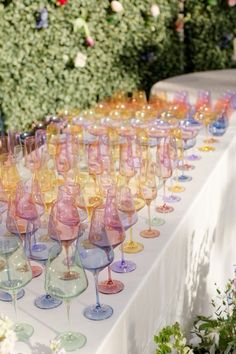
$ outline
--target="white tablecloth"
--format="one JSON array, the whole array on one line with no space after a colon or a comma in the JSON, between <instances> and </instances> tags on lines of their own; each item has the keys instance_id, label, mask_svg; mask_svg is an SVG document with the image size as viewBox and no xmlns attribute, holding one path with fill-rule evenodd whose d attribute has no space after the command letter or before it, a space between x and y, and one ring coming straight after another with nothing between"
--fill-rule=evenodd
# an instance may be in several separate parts
<instances>
[{"instance_id":1,"label":"white tablecloth","mask_svg":"<svg viewBox=\"0 0 236 354\"><path fill-rule=\"evenodd\" d=\"M137 270L128 274L114 274L114 278L122 280L125 285L124 291L118 294L109 296L101 294L101 301L111 305L114 310L113 316L105 321L97 322L88 320L82 316L82 310L86 305L94 303L95 299L94 285L90 273L88 276L90 281L89 288L79 297L72 302L72 328L87 335L87 345L75 353L88 354L148 354L155 353L155 347L153 343L153 335L163 326L179 320L186 329L190 326L194 315L209 312L210 308L209 302L215 291L215 281L221 288L233 274L233 265L236 261L236 219L235 215L236 205L236 185L235 181L236 171L236 113L231 120L229 129L217 145L215 152L202 154L202 159L195 163L196 169L190 172L193 178L192 182L184 184L186 191L181 194L182 201L174 205L175 209L174 213L163 216L167 223L160 227L161 234L159 238L151 240L141 239L145 246L144 252L134 255L127 255L127 259L133 259L137 264ZM33 306L34 297L44 292L44 280L43 275L34 280L25 288L26 296L19 301L19 319L34 325L35 332L28 345L19 342L16 353L29 354L49 354L49 342L59 332L67 329L66 310L64 306L51 310L40 310ZM207 72L179 77L159 83L155 86L170 90L186 89L192 92L197 88L212 88L221 93L223 89L233 87L232 81L225 80L221 83L222 72L211 73ZM139 231L146 226L146 209L140 212L139 220L134 229L134 236L139 239ZM13 306L9 303L0 303L0 313L4 313L14 318ZM236 71L228 72L228 76L231 80ZM106 272L102 272L99 278L106 278ZM152 208L154 214L155 202Z\"/></svg>"}]
</instances>

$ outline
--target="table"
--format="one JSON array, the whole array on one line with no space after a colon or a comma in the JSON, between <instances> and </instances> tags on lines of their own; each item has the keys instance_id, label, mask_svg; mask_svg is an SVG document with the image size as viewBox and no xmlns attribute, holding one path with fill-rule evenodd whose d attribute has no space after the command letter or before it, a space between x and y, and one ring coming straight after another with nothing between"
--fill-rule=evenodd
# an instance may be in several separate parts
<instances>
[{"instance_id":1,"label":"table","mask_svg":"<svg viewBox=\"0 0 236 354\"><path fill-rule=\"evenodd\" d=\"M114 278L122 280L125 285L125 291L111 296L101 294L101 302L109 304L114 308L114 315L105 321L97 322L90 321L83 317L82 311L85 306L95 302L95 295L92 277L88 274L90 285L83 294L72 302L72 328L87 335L87 345L77 353L86 354L151 354L156 352L152 337L161 327L179 321L187 329L196 313L208 313L210 309L209 302L215 291L214 282L222 288L233 273L232 265L236 262L236 244L235 240L236 222L235 214L236 206L236 186L235 182L236 168L236 111L230 122L230 127L217 145L216 151L206 154L202 153L202 159L196 162L196 169L192 171L193 181L185 184L186 191L181 194L182 202L175 204L175 212L164 216L166 223L159 228L162 234L159 238L151 240L141 239L145 247L144 252L134 255L127 255L127 259L132 259L138 264L135 272L127 274L114 274ZM18 343L16 353L29 354L49 354L49 341L60 331L67 329L66 310L64 306L49 311L37 309L33 304L34 298L44 292L43 283L43 275L32 281L25 289L27 295L18 302L20 319L33 325L36 331L28 344ZM216 95L226 88L236 88L236 70L229 71L200 73L170 79L156 84L153 89L167 89L170 93L183 88L193 94L199 88L210 88L214 79L213 93ZM134 236L138 238L138 231L146 225L146 209L140 212L139 221L134 228ZM6 303L0 303L0 313L5 313L14 319L13 305ZM106 272L102 272L100 279L106 279ZM230 79L229 83L224 79L226 75ZM151 209L154 213L154 204Z\"/></svg>"}]
</instances>

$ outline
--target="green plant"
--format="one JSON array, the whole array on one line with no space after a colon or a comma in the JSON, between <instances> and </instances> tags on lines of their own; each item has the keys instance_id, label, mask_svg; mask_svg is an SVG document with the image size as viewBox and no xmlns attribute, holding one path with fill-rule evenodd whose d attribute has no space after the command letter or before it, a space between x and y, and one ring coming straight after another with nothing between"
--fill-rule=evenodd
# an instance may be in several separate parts
<instances>
[{"instance_id":1,"label":"green plant","mask_svg":"<svg viewBox=\"0 0 236 354\"><path fill-rule=\"evenodd\" d=\"M198 316L194 322L194 326L192 333L199 338L199 343L195 351L197 353L206 353L206 351L210 353L214 352L217 353L232 353L236 348L236 291L233 282L229 282L226 286L224 293L217 289L217 300L212 300L211 304L215 310L213 316L209 317L202 316Z\"/></svg>"},{"instance_id":2,"label":"green plant","mask_svg":"<svg viewBox=\"0 0 236 354\"><path fill-rule=\"evenodd\" d=\"M157 345L156 354L165 354L172 353L173 349L177 351L177 353L182 354L193 353L191 349L191 348L186 345L186 339L183 334L180 327L179 323L176 322L174 325L163 328L159 333L159 334L154 336L154 340Z\"/></svg>"},{"instance_id":3,"label":"green plant","mask_svg":"<svg viewBox=\"0 0 236 354\"><path fill-rule=\"evenodd\" d=\"M70 0L63 6L58 6L56 0L0 0L0 56L1 60L0 71L0 114L3 118L7 127L24 129L34 120L41 119L47 114L79 107L85 108L94 104L99 100L111 95L118 90L131 91L137 88L149 90L153 83L168 76L181 73L180 59L181 47L175 28L175 23L178 12L178 0L158 0L160 15L156 18L152 16L151 11L152 0L122 0L124 11L120 13L112 12L109 0ZM39 10L46 7L48 14L48 28L37 29L36 24ZM86 42L85 28L89 28L89 34L95 41L95 46L89 46ZM78 65L74 61L78 53L82 53L85 63ZM87 27L78 26L78 18L86 22Z\"/></svg>"},{"instance_id":4,"label":"green plant","mask_svg":"<svg viewBox=\"0 0 236 354\"><path fill-rule=\"evenodd\" d=\"M236 352L236 280L232 281L229 281L223 293L217 288L217 298L211 302L214 309L214 313L211 317L201 316L196 316L191 333L197 342L197 344L191 344L191 340L188 344L181 330L179 323L175 323L174 325L163 328L159 333L160 334L154 336L154 340L157 345L156 354L165 354L170 353L174 350L180 354L188 353L205 354L203 353L227 354Z\"/></svg>"},{"instance_id":5,"label":"green plant","mask_svg":"<svg viewBox=\"0 0 236 354\"><path fill-rule=\"evenodd\" d=\"M185 56L186 66L185 70L191 72L236 67L236 62L233 57L233 40L236 36L236 29L235 25L236 19L236 6L230 7L227 0L218 0L211 2L208 0L185 0Z\"/></svg>"}]
</instances>

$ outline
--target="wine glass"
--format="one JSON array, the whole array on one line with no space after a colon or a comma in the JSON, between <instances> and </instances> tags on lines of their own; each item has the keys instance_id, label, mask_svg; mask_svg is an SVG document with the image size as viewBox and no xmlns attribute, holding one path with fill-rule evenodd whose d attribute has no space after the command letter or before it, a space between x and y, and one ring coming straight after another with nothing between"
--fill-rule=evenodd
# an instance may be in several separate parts
<instances>
[{"instance_id":1,"label":"wine glass","mask_svg":"<svg viewBox=\"0 0 236 354\"><path fill-rule=\"evenodd\" d=\"M98 278L99 272L105 268L110 265L114 258L114 254L112 246L110 244L106 228L104 216L104 208L100 207L96 207L93 212L88 236L85 232L78 240L78 247L83 267L87 270L92 272L94 276L96 295L96 305L91 305L85 308L83 313L86 318L97 321L107 319L113 314L113 310L110 306L100 303L99 297L98 286Z\"/></svg>"},{"instance_id":2,"label":"wine glass","mask_svg":"<svg viewBox=\"0 0 236 354\"><path fill-rule=\"evenodd\" d=\"M88 175L87 174L83 180L81 180L81 188L83 191L83 200L80 204L79 202L79 207L83 209L83 208L87 210L88 214L88 218L90 222L91 216L94 209L101 205L103 202L103 197L100 189L98 184L94 182L93 178Z\"/></svg>"},{"instance_id":3,"label":"wine glass","mask_svg":"<svg viewBox=\"0 0 236 354\"><path fill-rule=\"evenodd\" d=\"M35 221L28 221L26 237L28 241L27 243L27 247L26 251L29 259L37 261L41 263L45 264L49 256L50 250L54 247L56 252L56 244L58 247L58 254L59 250L58 241L55 241L55 238L51 237L50 230L55 228L50 227L50 223L54 222L50 218L49 213L46 213L42 216L41 216L37 222L40 227L35 229L34 225ZM37 297L34 302L35 306L42 309L51 309L59 306L62 302L61 300L54 298L48 294L44 294Z\"/></svg>"},{"instance_id":4,"label":"wine glass","mask_svg":"<svg viewBox=\"0 0 236 354\"><path fill-rule=\"evenodd\" d=\"M200 108L195 114L194 119L201 123L203 123L205 127L205 133L206 137L204 141L204 144L198 148L199 151L204 152L210 152L215 150L215 148L211 145L209 145L213 142L209 139L208 134L209 125L215 120L215 114L212 110L210 106L206 105L204 105L200 107Z\"/></svg>"},{"instance_id":5,"label":"wine glass","mask_svg":"<svg viewBox=\"0 0 236 354\"><path fill-rule=\"evenodd\" d=\"M191 139L193 135L193 131L187 129L181 128L177 129L175 129L171 132L176 139L179 158L179 167L178 167L181 171L181 175L176 174L176 177L173 179L178 183L173 187L175 188L175 192L181 192L185 190L184 187L180 186L178 182L188 182L192 180L191 176L185 174L185 170L187 167L185 168L185 165L188 166L188 164L185 164L185 150L186 146L185 145L187 141Z\"/></svg>"},{"instance_id":6,"label":"wine glass","mask_svg":"<svg viewBox=\"0 0 236 354\"><path fill-rule=\"evenodd\" d=\"M77 247L75 241L73 244L73 239L69 241L70 235L69 233L67 239L62 241L63 247L58 255L58 246L50 250L46 267L45 280L45 289L47 293L54 298L64 301L66 305L68 324L68 331L59 334L56 339L66 351L74 351L84 346L86 342L86 338L83 334L71 330L70 319L70 304L72 299L77 297L87 289L88 283L87 278L82 265ZM54 229L52 236L57 238L56 234ZM68 260L68 253L70 253L70 257Z\"/></svg>"},{"instance_id":7,"label":"wine glass","mask_svg":"<svg viewBox=\"0 0 236 354\"><path fill-rule=\"evenodd\" d=\"M119 171L120 175L125 177L126 179L127 186L128 186L130 179L135 175L136 171L135 171L133 155L132 150L132 144L130 139L127 139L127 141L121 144L120 145L120 150L119 167Z\"/></svg>"},{"instance_id":8,"label":"wine glass","mask_svg":"<svg viewBox=\"0 0 236 354\"><path fill-rule=\"evenodd\" d=\"M166 204L166 182L172 175L172 166L170 154L170 139L168 136L167 138L163 138L160 144L157 148L157 154L156 154L158 174L159 176L163 181L163 192L164 190L163 199L163 204L160 206L156 206L156 210L161 213L169 213L173 211L174 209L173 207Z\"/></svg>"},{"instance_id":9,"label":"wine glass","mask_svg":"<svg viewBox=\"0 0 236 354\"><path fill-rule=\"evenodd\" d=\"M177 168L178 164L178 151L177 142L175 137L170 136L169 138L170 140L170 156L172 171L173 171ZM171 193L170 195L165 197L165 202L170 203L175 203L180 201L181 199L180 197L174 194L174 191L173 174L172 172L171 181L171 186L167 189L171 191Z\"/></svg>"},{"instance_id":10,"label":"wine glass","mask_svg":"<svg viewBox=\"0 0 236 354\"><path fill-rule=\"evenodd\" d=\"M130 223L132 224L132 220L138 220L138 217L137 212L144 208L146 204L145 200L144 200L140 190L140 176L135 175L130 182L129 186L131 194L130 197L131 201L134 205L135 211L132 215L131 221ZM143 251L144 247L143 243L134 240L133 231L133 225L129 229L129 238L123 245L123 250L125 253L129 253L134 254Z\"/></svg>"},{"instance_id":11,"label":"wine glass","mask_svg":"<svg viewBox=\"0 0 236 354\"><path fill-rule=\"evenodd\" d=\"M202 124L194 119L195 112L196 111L192 108L189 112L187 116L187 118L184 123L186 127L197 131L198 134L201 129L202 129ZM192 161L197 161L201 159L201 156L194 151L186 157L187 160Z\"/></svg>"},{"instance_id":12,"label":"wine glass","mask_svg":"<svg viewBox=\"0 0 236 354\"><path fill-rule=\"evenodd\" d=\"M24 150L25 166L32 172L33 172L39 169L41 165L40 162L40 156L38 148L36 145L36 143L35 136L27 136L24 141Z\"/></svg>"},{"instance_id":13,"label":"wine glass","mask_svg":"<svg viewBox=\"0 0 236 354\"><path fill-rule=\"evenodd\" d=\"M117 196L116 192L116 188L117 187L113 186L108 189L107 194L106 202L104 212L104 217L107 234L108 239L113 249L119 245L124 241L125 237L125 233L118 213L116 196ZM98 283L98 288L101 293L110 294L114 294L119 292L123 290L124 284L120 281L112 279L110 265L108 265L108 280Z\"/></svg>"},{"instance_id":14,"label":"wine glass","mask_svg":"<svg viewBox=\"0 0 236 354\"><path fill-rule=\"evenodd\" d=\"M149 228L146 230L142 230L140 233L141 236L145 238L154 238L158 237L160 234L159 230L152 229L151 224L151 213L150 206L152 201L156 199L157 195L157 190L155 174L155 166L153 162L149 159L147 159L142 161L141 177L140 184L140 190L142 197L146 202L147 208L148 206L148 220Z\"/></svg>"},{"instance_id":15,"label":"wine glass","mask_svg":"<svg viewBox=\"0 0 236 354\"><path fill-rule=\"evenodd\" d=\"M125 230L127 230L135 224L138 220L136 210L135 212L135 207L130 188L126 186L119 186L117 189L117 206L119 211L121 212L120 217L122 223ZM130 260L126 260L124 256L123 244L122 242L120 247L121 253L121 260L115 262L111 265L111 269L115 272L122 273L127 273L136 270L136 264Z\"/></svg>"},{"instance_id":16,"label":"wine glass","mask_svg":"<svg viewBox=\"0 0 236 354\"><path fill-rule=\"evenodd\" d=\"M187 151L193 147L196 143L196 137L198 133L198 130L194 127L193 127L185 121L182 121L179 127L181 131L182 147L182 158L179 162L178 167L182 172L182 174L179 178L181 182L181 178L184 182L185 181L193 179L189 176L183 176L183 171L186 171L195 169L195 166L186 161L187 160L186 151Z\"/></svg>"},{"instance_id":17,"label":"wine glass","mask_svg":"<svg viewBox=\"0 0 236 354\"><path fill-rule=\"evenodd\" d=\"M102 157L101 159L100 143L98 142L93 142L88 145L88 167L89 173L92 177L93 176L95 184L97 183L97 176L102 174L103 170Z\"/></svg>"},{"instance_id":18,"label":"wine glass","mask_svg":"<svg viewBox=\"0 0 236 354\"><path fill-rule=\"evenodd\" d=\"M41 192L38 184L36 180L31 179L19 182L17 186L16 192L15 199L11 201L8 214L7 223L9 231L14 232L14 223L12 226L12 215L14 220L15 220L20 233L24 239L24 245L26 250L29 250L29 245L30 239L29 235L36 230L40 226L39 222L39 218L44 212L44 204L42 198ZM39 265L31 265L33 277L39 276L42 272L42 267ZM38 248L39 252L41 249L41 245L35 245L35 248Z\"/></svg>"},{"instance_id":19,"label":"wine glass","mask_svg":"<svg viewBox=\"0 0 236 354\"><path fill-rule=\"evenodd\" d=\"M24 251L19 234L15 235L11 234L6 230L1 230L0 243L0 289L7 292L11 294L15 311L16 319L16 323L14 327L14 330L19 341L25 341L32 336L34 330L32 326L28 324L18 322L17 317L17 291L21 289L31 281L32 277L32 273L31 268Z\"/></svg>"}]
</instances>

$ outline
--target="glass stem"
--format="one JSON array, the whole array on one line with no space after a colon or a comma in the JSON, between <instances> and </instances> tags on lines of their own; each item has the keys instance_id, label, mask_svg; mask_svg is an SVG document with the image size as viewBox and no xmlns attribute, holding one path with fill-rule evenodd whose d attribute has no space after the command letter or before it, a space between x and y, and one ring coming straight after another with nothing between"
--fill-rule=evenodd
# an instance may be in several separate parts
<instances>
[{"instance_id":1,"label":"glass stem","mask_svg":"<svg viewBox=\"0 0 236 354\"><path fill-rule=\"evenodd\" d=\"M70 305L70 300L65 300L65 302L67 314L68 326L70 332L71 330L71 325L70 310L71 306Z\"/></svg>"},{"instance_id":2,"label":"glass stem","mask_svg":"<svg viewBox=\"0 0 236 354\"><path fill-rule=\"evenodd\" d=\"M17 303L17 293L14 289L11 294L12 296L12 300L14 308L16 322L18 322L18 318Z\"/></svg>"},{"instance_id":3,"label":"glass stem","mask_svg":"<svg viewBox=\"0 0 236 354\"><path fill-rule=\"evenodd\" d=\"M166 179L163 179L163 200L165 204L166 192Z\"/></svg>"},{"instance_id":4,"label":"glass stem","mask_svg":"<svg viewBox=\"0 0 236 354\"><path fill-rule=\"evenodd\" d=\"M148 218L149 228L149 232L151 229L151 215L150 206L150 202L147 203L148 211Z\"/></svg>"},{"instance_id":5,"label":"glass stem","mask_svg":"<svg viewBox=\"0 0 236 354\"><path fill-rule=\"evenodd\" d=\"M97 309L101 308L100 302L99 299L98 284L98 275L99 273L97 269L94 273L95 288L96 294L96 307Z\"/></svg>"},{"instance_id":6,"label":"glass stem","mask_svg":"<svg viewBox=\"0 0 236 354\"><path fill-rule=\"evenodd\" d=\"M184 147L182 147L182 176L185 176L184 170L185 158Z\"/></svg>"},{"instance_id":7,"label":"glass stem","mask_svg":"<svg viewBox=\"0 0 236 354\"><path fill-rule=\"evenodd\" d=\"M207 144L208 136L208 124L205 125L205 130L206 142Z\"/></svg>"},{"instance_id":8,"label":"glass stem","mask_svg":"<svg viewBox=\"0 0 236 354\"><path fill-rule=\"evenodd\" d=\"M171 183L170 189L171 191L171 197L175 196L174 195L173 188L174 183L173 180L173 176L172 174L171 180L170 184Z\"/></svg>"},{"instance_id":9,"label":"glass stem","mask_svg":"<svg viewBox=\"0 0 236 354\"><path fill-rule=\"evenodd\" d=\"M120 247L121 251L121 265L122 267L125 266L126 262L124 256L123 243L121 245L121 249Z\"/></svg>"},{"instance_id":10,"label":"glass stem","mask_svg":"<svg viewBox=\"0 0 236 354\"><path fill-rule=\"evenodd\" d=\"M108 281L107 279L108 284L112 284L113 282L111 274L111 269L109 264L108 267Z\"/></svg>"},{"instance_id":11,"label":"glass stem","mask_svg":"<svg viewBox=\"0 0 236 354\"><path fill-rule=\"evenodd\" d=\"M133 227L130 227L130 234L129 239L129 243L133 243Z\"/></svg>"}]
</instances>

